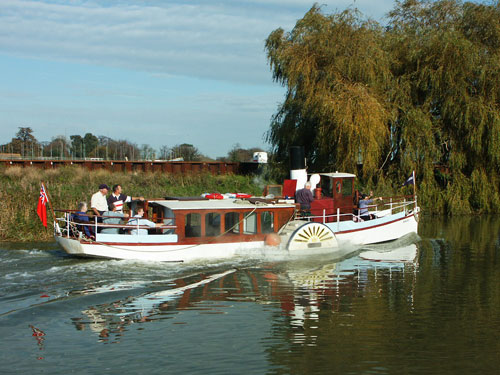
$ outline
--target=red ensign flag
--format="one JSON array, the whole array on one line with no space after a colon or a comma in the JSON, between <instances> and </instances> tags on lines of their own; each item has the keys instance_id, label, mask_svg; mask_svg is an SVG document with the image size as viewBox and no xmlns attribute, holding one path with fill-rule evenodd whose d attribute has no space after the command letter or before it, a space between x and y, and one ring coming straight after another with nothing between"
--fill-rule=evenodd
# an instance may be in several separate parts
<instances>
[{"instance_id":1,"label":"red ensign flag","mask_svg":"<svg viewBox=\"0 0 500 375\"><path fill-rule=\"evenodd\" d=\"M47 227L47 214L46 205L48 201L48 197L46 193L44 185L42 184L39 198L37 208L37 213L44 226Z\"/></svg>"}]
</instances>

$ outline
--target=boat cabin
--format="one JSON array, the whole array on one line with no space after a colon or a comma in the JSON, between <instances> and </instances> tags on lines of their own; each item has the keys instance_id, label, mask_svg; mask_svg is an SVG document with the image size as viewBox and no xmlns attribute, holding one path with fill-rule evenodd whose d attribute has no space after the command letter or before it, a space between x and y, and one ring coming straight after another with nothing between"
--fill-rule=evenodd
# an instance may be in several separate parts
<instances>
[{"instance_id":1,"label":"boat cabin","mask_svg":"<svg viewBox=\"0 0 500 375\"><path fill-rule=\"evenodd\" d=\"M152 221L175 227L166 229L157 228L149 230L150 234L176 234L179 243L201 243L211 239L218 242L240 242L264 240L267 234L276 232L291 219L295 211L295 204L273 204L262 202L256 204L246 200L227 200L187 199L180 198L176 199L154 200L145 202L145 212Z\"/></svg>"},{"instance_id":2,"label":"boat cabin","mask_svg":"<svg viewBox=\"0 0 500 375\"><path fill-rule=\"evenodd\" d=\"M354 201L355 193L354 184L355 174L334 172L336 173L321 173L320 190L320 196L316 195L315 199L311 204L311 216L328 216L325 221L328 222L337 221L352 220L352 215L355 208ZM314 220L322 222L322 218L318 218ZM339 215L339 218L331 215Z\"/></svg>"}]
</instances>

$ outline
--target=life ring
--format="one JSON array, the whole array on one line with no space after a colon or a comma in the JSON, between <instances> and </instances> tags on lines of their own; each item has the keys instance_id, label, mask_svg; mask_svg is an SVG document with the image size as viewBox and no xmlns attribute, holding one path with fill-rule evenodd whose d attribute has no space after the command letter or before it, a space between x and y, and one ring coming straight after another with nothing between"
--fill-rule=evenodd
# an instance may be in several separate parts
<instances>
[{"instance_id":1,"label":"life ring","mask_svg":"<svg viewBox=\"0 0 500 375\"><path fill-rule=\"evenodd\" d=\"M224 199L224 196L222 194L218 193L213 193L209 194L204 194L203 196L207 199L215 199L220 200Z\"/></svg>"},{"instance_id":2,"label":"life ring","mask_svg":"<svg viewBox=\"0 0 500 375\"><path fill-rule=\"evenodd\" d=\"M242 199L247 198L253 197L252 196L251 194L241 193L236 193L236 198Z\"/></svg>"}]
</instances>

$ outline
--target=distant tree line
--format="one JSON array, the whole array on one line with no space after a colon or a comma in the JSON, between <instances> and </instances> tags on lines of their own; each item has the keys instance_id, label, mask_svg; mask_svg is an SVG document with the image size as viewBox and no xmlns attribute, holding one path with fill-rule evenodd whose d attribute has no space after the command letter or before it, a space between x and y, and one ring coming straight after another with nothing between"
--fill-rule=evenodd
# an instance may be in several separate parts
<instances>
[{"instance_id":1,"label":"distant tree line","mask_svg":"<svg viewBox=\"0 0 500 375\"><path fill-rule=\"evenodd\" d=\"M406 0L397 2L385 25L366 19L354 9L327 15L315 4L289 33L280 28L271 32L266 41L266 51L274 79L287 89L284 101L279 105L267 134L277 160L285 167L290 145L304 145L311 170L356 172L366 184L384 184L396 187L415 169L417 174L419 195L431 212L459 213L478 212L500 212L500 6L498 1L483 3L452 0Z\"/></svg>"},{"instance_id":2,"label":"distant tree line","mask_svg":"<svg viewBox=\"0 0 500 375\"><path fill-rule=\"evenodd\" d=\"M32 127L19 127L18 131L9 143L0 146L0 153L9 154L18 154L24 158L33 158L86 159L94 158L106 160L174 160L195 161L212 160L205 156L194 146L186 143L175 145L171 147L164 145L158 151L146 144L139 146L126 140L115 140L105 136L97 136L87 132L84 136L78 135L72 135L68 138L64 136L53 137L51 141L38 141L33 134ZM237 143L226 157L217 158L217 160L238 162L252 160L253 150L262 151L258 149L243 149Z\"/></svg>"}]
</instances>

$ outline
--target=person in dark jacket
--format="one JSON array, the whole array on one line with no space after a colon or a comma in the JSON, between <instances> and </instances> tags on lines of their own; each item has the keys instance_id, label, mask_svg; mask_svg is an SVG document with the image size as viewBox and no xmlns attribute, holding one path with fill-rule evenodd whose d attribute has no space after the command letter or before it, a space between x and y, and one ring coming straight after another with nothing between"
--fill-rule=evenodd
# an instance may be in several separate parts
<instances>
[{"instance_id":1,"label":"person in dark jacket","mask_svg":"<svg viewBox=\"0 0 500 375\"><path fill-rule=\"evenodd\" d=\"M78 211L75 212L72 216L72 221L79 223L86 224L90 224L89 216L87 214L88 207L86 202L80 202L78 205ZM93 232L93 231L90 225L78 225L78 227L79 231L84 233L87 237L93 239L95 238Z\"/></svg>"},{"instance_id":2,"label":"person in dark jacket","mask_svg":"<svg viewBox=\"0 0 500 375\"><path fill-rule=\"evenodd\" d=\"M301 210L306 211L310 210L311 206L311 204L314 200L313 193L312 195L311 188L311 183L307 181L303 189L298 190L295 195L295 201L300 204L300 206Z\"/></svg>"}]
</instances>

